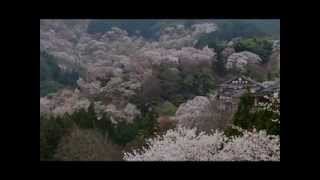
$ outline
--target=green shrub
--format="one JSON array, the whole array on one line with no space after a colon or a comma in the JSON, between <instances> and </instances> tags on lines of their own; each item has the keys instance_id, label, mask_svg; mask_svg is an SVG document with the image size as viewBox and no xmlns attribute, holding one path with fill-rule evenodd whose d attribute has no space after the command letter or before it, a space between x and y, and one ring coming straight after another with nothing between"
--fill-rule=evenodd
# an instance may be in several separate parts
<instances>
[{"instance_id":1,"label":"green shrub","mask_svg":"<svg viewBox=\"0 0 320 180\"><path fill-rule=\"evenodd\" d=\"M166 102L162 103L155 107L157 113L161 116L167 115L168 116L174 115L177 109L177 107L169 101L164 101Z\"/></svg>"},{"instance_id":2,"label":"green shrub","mask_svg":"<svg viewBox=\"0 0 320 180\"><path fill-rule=\"evenodd\" d=\"M170 102L171 102L177 107L182 103L186 102L188 98L186 96L182 95L182 93L178 94L174 95L176 96L172 96Z\"/></svg>"},{"instance_id":3,"label":"green shrub","mask_svg":"<svg viewBox=\"0 0 320 180\"><path fill-rule=\"evenodd\" d=\"M101 118L101 119L98 120L97 118L95 121L95 129L101 133L101 134L106 135L107 133L112 131L113 125L110 118L110 115L106 113L104 113Z\"/></svg>"},{"instance_id":4,"label":"green shrub","mask_svg":"<svg viewBox=\"0 0 320 180\"><path fill-rule=\"evenodd\" d=\"M174 106L178 106L182 103L191 98L195 96L206 95L212 92L215 88L215 79L213 75L211 67L201 68L195 68L190 72L186 72L180 69L175 69L165 65L160 65L160 67L155 67L154 71L155 71L154 75L147 80L147 82L144 82L142 90L135 96L130 99L130 102L136 105L143 113L148 112L148 109L158 106L163 103L167 101L171 102Z\"/></svg>"},{"instance_id":5,"label":"green shrub","mask_svg":"<svg viewBox=\"0 0 320 180\"><path fill-rule=\"evenodd\" d=\"M184 95L186 99L192 98L194 96L204 96L211 92L211 91L215 89L215 81L213 75L209 72L203 72L199 71L197 72L185 74L182 74L181 88L180 93Z\"/></svg>"},{"instance_id":6,"label":"green shrub","mask_svg":"<svg viewBox=\"0 0 320 180\"><path fill-rule=\"evenodd\" d=\"M206 46L210 47L208 48L212 48L216 51L215 52L219 53L223 50L225 46L223 40L217 35L218 33L216 32L214 32L209 34L205 34L201 36L200 36L195 45L195 47L201 49Z\"/></svg>"},{"instance_id":7,"label":"green shrub","mask_svg":"<svg viewBox=\"0 0 320 180\"><path fill-rule=\"evenodd\" d=\"M238 130L231 127L229 127L224 130L224 134L229 137L234 136L238 136L242 135L242 133L238 131Z\"/></svg>"},{"instance_id":8,"label":"green shrub","mask_svg":"<svg viewBox=\"0 0 320 180\"><path fill-rule=\"evenodd\" d=\"M97 119L97 118L96 114L94 110L94 106L92 102L87 110L83 109L80 109L71 114L70 118L77 124L77 126L83 129L90 129L94 128L95 124L95 122Z\"/></svg>"},{"instance_id":9,"label":"green shrub","mask_svg":"<svg viewBox=\"0 0 320 180\"><path fill-rule=\"evenodd\" d=\"M159 75L158 77L160 81L161 90L161 95L162 99L169 100L174 96L177 94L179 94L180 86L179 82L181 81L180 71L176 71L164 65L161 65L159 69Z\"/></svg>"},{"instance_id":10,"label":"green shrub","mask_svg":"<svg viewBox=\"0 0 320 180\"><path fill-rule=\"evenodd\" d=\"M147 113L142 116L136 118L133 123L126 123L125 121L121 121L114 125L109 129L108 134L110 138L115 144L124 145L140 137L144 137L143 139L152 135L155 129L156 123L156 116L154 112L151 112Z\"/></svg>"},{"instance_id":11,"label":"green shrub","mask_svg":"<svg viewBox=\"0 0 320 180\"><path fill-rule=\"evenodd\" d=\"M254 110L254 98L251 94L247 93L240 98L240 102L238 108L238 109L233 118L233 124L240 127L244 129L250 129L255 128L258 130L265 130L270 134L274 134L278 135L280 132L280 124L276 122L273 122L272 119L280 118L278 116L278 115L272 112L265 110Z\"/></svg>"}]
</instances>

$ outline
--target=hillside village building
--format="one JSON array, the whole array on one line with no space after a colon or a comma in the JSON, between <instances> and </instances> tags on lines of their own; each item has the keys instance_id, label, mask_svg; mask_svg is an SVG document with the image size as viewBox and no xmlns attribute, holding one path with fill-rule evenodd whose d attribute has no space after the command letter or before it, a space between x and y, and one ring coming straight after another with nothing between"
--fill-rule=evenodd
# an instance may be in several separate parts
<instances>
[{"instance_id":1,"label":"hillside village building","mask_svg":"<svg viewBox=\"0 0 320 180\"><path fill-rule=\"evenodd\" d=\"M230 122L234 113L237 111L240 98L244 94L249 91L255 98L255 104L261 101L264 101L264 96L272 94L276 92L280 93L280 80L272 81L261 83L243 75L241 75L232 78L222 83L218 86L217 94L212 97L213 109L216 113L217 118L223 118Z\"/></svg>"}]
</instances>

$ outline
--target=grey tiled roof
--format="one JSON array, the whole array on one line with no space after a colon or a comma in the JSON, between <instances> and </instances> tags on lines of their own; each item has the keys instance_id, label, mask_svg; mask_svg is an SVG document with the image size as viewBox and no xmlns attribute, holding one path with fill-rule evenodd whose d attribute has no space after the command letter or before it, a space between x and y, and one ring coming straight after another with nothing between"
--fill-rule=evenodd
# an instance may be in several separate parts
<instances>
[{"instance_id":1,"label":"grey tiled roof","mask_svg":"<svg viewBox=\"0 0 320 180\"><path fill-rule=\"evenodd\" d=\"M277 91L280 89L280 80L272 82L264 83L260 83L250 78L243 75L239 75L241 76L236 76L225 82L218 85L220 88L218 92L220 93L218 94L225 95L235 97L237 97L243 94L245 88L244 86L246 85L238 85L232 84L232 82L239 79L240 78L243 80L248 82L248 86L249 88L254 90L254 94L258 95L272 92Z\"/></svg>"}]
</instances>

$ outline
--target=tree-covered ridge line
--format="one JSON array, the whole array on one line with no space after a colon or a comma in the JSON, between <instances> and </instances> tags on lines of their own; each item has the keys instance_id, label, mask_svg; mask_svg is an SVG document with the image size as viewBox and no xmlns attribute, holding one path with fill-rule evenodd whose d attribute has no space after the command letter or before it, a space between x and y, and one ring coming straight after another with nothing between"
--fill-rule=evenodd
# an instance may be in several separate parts
<instances>
[{"instance_id":1,"label":"tree-covered ridge line","mask_svg":"<svg viewBox=\"0 0 320 180\"><path fill-rule=\"evenodd\" d=\"M89 23L87 31L89 33L102 33L112 29L112 27L116 27L127 30L128 33L132 35L140 33L144 37L148 39L155 39L159 37L159 31L164 27L178 24L182 25L189 26L193 23L206 22L213 22L218 25L220 30L217 36L221 36L221 39L230 40L235 37L270 36L279 39L280 37L280 20L231 20L208 19L202 20L184 20L182 19L170 20L136 19L130 19L128 20L94 20Z\"/></svg>"}]
</instances>

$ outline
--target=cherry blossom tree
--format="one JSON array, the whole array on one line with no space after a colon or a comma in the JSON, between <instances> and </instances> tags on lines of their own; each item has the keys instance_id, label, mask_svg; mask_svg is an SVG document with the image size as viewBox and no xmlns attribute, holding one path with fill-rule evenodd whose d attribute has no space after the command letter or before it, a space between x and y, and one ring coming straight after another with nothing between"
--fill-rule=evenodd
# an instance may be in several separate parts
<instances>
[{"instance_id":1,"label":"cherry blossom tree","mask_svg":"<svg viewBox=\"0 0 320 180\"><path fill-rule=\"evenodd\" d=\"M280 140L279 136L267 135L265 131L244 131L242 136L228 138L223 132L216 131L211 134L207 134L203 132L197 134L196 129L190 129L179 127L178 128L169 130L163 136L159 136L148 140L148 146L138 150L134 150L131 152L124 152L124 160L131 161L280 161Z\"/></svg>"}]
</instances>

